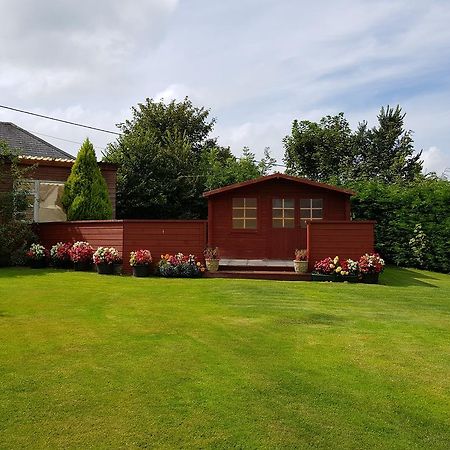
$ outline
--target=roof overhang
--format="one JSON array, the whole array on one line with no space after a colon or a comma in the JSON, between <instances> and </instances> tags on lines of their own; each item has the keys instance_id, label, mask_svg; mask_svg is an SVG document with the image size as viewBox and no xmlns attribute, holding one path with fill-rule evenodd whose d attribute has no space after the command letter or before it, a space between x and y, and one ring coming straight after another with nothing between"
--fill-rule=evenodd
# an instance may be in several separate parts
<instances>
[{"instance_id":1,"label":"roof overhang","mask_svg":"<svg viewBox=\"0 0 450 450\"><path fill-rule=\"evenodd\" d=\"M209 191L203 193L203 197L210 197L230 191L265 182L273 180L283 180L296 183L307 186L315 187L351 196L356 194L354 191L338 187L328 184L314 181L301 177L292 176L280 173L277 173L261 177L243 182L233 184Z\"/></svg>"}]
</instances>

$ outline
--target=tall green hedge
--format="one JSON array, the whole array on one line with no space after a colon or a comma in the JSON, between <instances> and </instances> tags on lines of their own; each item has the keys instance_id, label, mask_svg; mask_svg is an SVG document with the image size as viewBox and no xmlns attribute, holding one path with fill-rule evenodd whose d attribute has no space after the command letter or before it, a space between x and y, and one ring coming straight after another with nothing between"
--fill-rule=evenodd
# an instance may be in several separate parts
<instances>
[{"instance_id":1,"label":"tall green hedge","mask_svg":"<svg viewBox=\"0 0 450 450\"><path fill-rule=\"evenodd\" d=\"M352 200L352 211L355 219L372 219L377 221L376 230L376 248L385 258L389 262L403 266L422 268L446 273L450 273L450 181L430 178L426 178L410 183L384 184L385 183L361 181L353 183L351 187L358 192Z\"/></svg>"},{"instance_id":2,"label":"tall green hedge","mask_svg":"<svg viewBox=\"0 0 450 450\"><path fill-rule=\"evenodd\" d=\"M92 144L87 138L78 152L77 158L72 168L71 173L65 185L62 201L63 206L67 214L68 220L100 220L112 218L112 208L108 193L107 184L98 166L94 149Z\"/></svg>"}]
</instances>

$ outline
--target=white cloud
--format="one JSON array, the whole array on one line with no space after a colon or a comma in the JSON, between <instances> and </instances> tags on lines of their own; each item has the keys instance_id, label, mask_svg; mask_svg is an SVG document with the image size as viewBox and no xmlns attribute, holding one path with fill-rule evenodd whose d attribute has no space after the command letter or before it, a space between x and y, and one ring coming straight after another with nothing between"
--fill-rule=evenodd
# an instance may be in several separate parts
<instances>
[{"instance_id":1,"label":"white cloud","mask_svg":"<svg viewBox=\"0 0 450 450\"><path fill-rule=\"evenodd\" d=\"M450 156L448 153L444 153L443 151L436 147L431 147L422 152L422 158L424 161L424 165L423 165L425 173L431 172L435 172L439 176L446 171L450 171Z\"/></svg>"}]
</instances>

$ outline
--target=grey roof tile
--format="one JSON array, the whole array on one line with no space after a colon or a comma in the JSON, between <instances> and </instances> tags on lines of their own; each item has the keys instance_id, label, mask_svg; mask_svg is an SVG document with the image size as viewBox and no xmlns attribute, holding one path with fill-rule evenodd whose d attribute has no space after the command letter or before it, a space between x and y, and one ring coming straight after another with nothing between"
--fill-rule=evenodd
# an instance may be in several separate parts
<instances>
[{"instance_id":1,"label":"grey roof tile","mask_svg":"<svg viewBox=\"0 0 450 450\"><path fill-rule=\"evenodd\" d=\"M33 134L10 122L0 122L0 140L6 141L10 147L18 150L23 156L41 157L70 159L75 159L74 156L63 151Z\"/></svg>"}]
</instances>

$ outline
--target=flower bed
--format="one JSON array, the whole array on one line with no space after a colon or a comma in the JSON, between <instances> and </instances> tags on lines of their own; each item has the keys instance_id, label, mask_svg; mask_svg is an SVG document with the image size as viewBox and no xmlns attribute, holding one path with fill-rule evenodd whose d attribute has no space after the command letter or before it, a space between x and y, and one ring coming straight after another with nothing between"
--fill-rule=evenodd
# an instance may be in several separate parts
<instances>
[{"instance_id":1,"label":"flower bed","mask_svg":"<svg viewBox=\"0 0 450 450\"><path fill-rule=\"evenodd\" d=\"M31 268L42 268L47 266L48 262L49 253L47 249L43 246L35 243L36 244L32 244L26 254L27 259Z\"/></svg>"},{"instance_id":2,"label":"flower bed","mask_svg":"<svg viewBox=\"0 0 450 450\"><path fill-rule=\"evenodd\" d=\"M99 247L93 255L93 261L97 268L97 272L100 274L114 274L114 264L116 264L120 261L119 252L113 247Z\"/></svg>"},{"instance_id":3,"label":"flower bed","mask_svg":"<svg viewBox=\"0 0 450 450\"><path fill-rule=\"evenodd\" d=\"M185 256L182 252L175 255L161 255L161 259L159 263L157 272L160 276L167 277L175 277L192 278L201 276L205 270L204 266L198 261L194 255Z\"/></svg>"},{"instance_id":4,"label":"flower bed","mask_svg":"<svg viewBox=\"0 0 450 450\"><path fill-rule=\"evenodd\" d=\"M74 264L75 270L90 270L92 266L92 261L94 250L91 245L87 242L82 241L78 241L73 244L70 250L70 254L71 260Z\"/></svg>"},{"instance_id":5,"label":"flower bed","mask_svg":"<svg viewBox=\"0 0 450 450\"><path fill-rule=\"evenodd\" d=\"M132 251L130 254L130 258L129 263L133 270L133 275L136 277L148 277L150 274L150 265L152 262L152 256L150 251L146 249L141 249L136 251Z\"/></svg>"}]
</instances>

